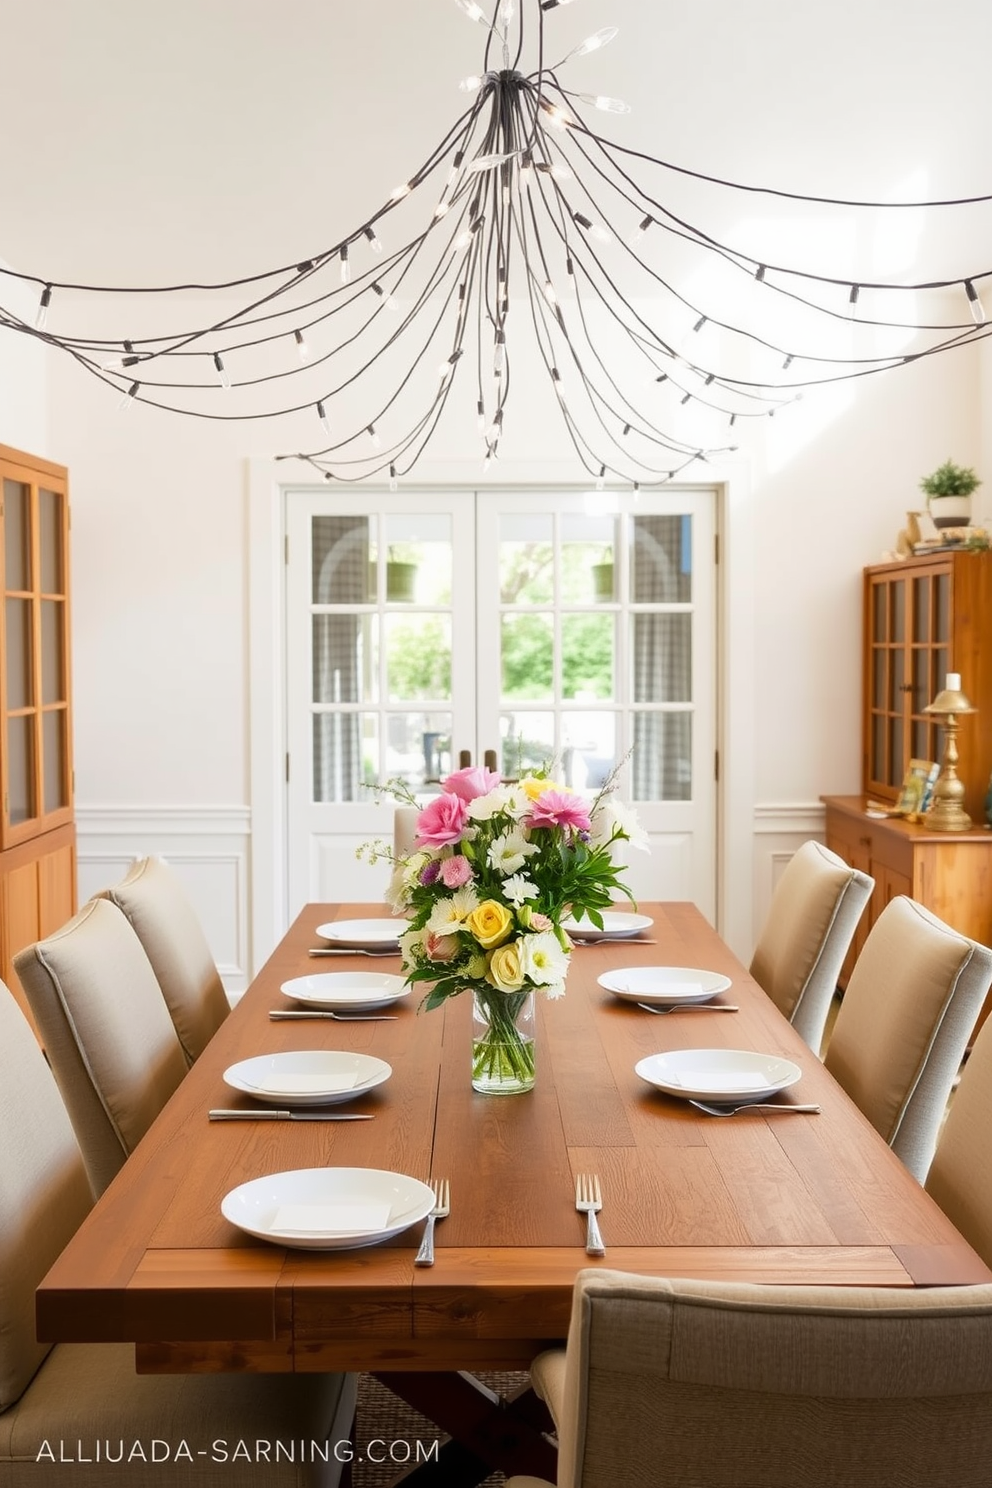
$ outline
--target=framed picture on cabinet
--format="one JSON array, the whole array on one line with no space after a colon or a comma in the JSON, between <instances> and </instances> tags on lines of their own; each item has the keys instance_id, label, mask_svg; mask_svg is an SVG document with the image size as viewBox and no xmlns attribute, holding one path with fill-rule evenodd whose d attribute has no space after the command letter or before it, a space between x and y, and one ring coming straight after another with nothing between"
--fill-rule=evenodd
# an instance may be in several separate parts
<instances>
[{"instance_id":1,"label":"framed picture on cabinet","mask_svg":"<svg viewBox=\"0 0 992 1488\"><path fill-rule=\"evenodd\" d=\"M932 799L933 787L939 772L939 766L937 762L915 759L911 759L904 778L894 814L905 816L921 815L928 809Z\"/></svg>"}]
</instances>

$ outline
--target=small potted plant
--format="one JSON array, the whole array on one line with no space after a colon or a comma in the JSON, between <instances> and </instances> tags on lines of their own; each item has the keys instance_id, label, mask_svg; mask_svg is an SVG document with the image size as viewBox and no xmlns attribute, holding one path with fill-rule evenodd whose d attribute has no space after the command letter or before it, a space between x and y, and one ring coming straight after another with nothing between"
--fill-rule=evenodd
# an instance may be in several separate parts
<instances>
[{"instance_id":1,"label":"small potted plant","mask_svg":"<svg viewBox=\"0 0 992 1488\"><path fill-rule=\"evenodd\" d=\"M927 496L930 513L937 528L968 526L971 519L971 495L981 482L974 469L958 466L949 459L920 482L920 488Z\"/></svg>"}]
</instances>

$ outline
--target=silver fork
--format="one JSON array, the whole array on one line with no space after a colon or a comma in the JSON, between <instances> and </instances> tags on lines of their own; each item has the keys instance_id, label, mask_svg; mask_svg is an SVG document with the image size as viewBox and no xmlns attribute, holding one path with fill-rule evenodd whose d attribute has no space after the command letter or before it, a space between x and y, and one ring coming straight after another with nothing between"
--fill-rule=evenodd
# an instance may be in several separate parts
<instances>
[{"instance_id":1,"label":"silver fork","mask_svg":"<svg viewBox=\"0 0 992 1488\"><path fill-rule=\"evenodd\" d=\"M587 1215L587 1229L586 1252L591 1255L605 1255L605 1247L596 1215L602 1208L601 1188L598 1176L581 1174L576 1178L576 1193L575 1206L577 1211Z\"/></svg>"},{"instance_id":2,"label":"silver fork","mask_svg":"<svg viewBox=\"0 0 992 1488\"><path fill-rule=\"evenodd\" d=\"M380 1014L376 1013L362 1014L343 1014L328 1010L311 1009L313 1010L270 1010L269 1015L270 1020L305 1019L327 1019L345 1022L372 1021L397 1021L397 1015Z\"/></svg>"},{"instance_id":3,"label":"silver fork","mask_svg":"<svg viewBox=\"0 0 992 1488\"><path fill-rule=\"evenodd\" d=\"M349 948L310 948L308 954L313 957L322 956L355 956L378 957L398 957L400 953L398 947L385 949Z\"/></svg>"},{"instance_id":4,"label":"silver fork","mask_svg":"<svg viewBox=\"0 0 992 1488\"><path fill-rule=\"evenodd\" d=\"M737 1012L739 1009L737 1005L707 1003L673 1004L666 1006L656 1006L637 1002L636 1006L640 1009L656 1015L667 1015L672 1013L697 1011L702 1012Z\"/></svg>"},{"instance_id":5,"label":"silver fork","mask_svg":"<svg viewBox=\"0 0 992 1488\"><path fill-rule=\"evenodd\" d=\"M691 1098L687 1103L706 1114L722 1117L751 1112L761 1112L787 1114L819 1114L821 1107L815 1104L797 1105L765 1103L753 1103L734 1106L723 1106L710 1104Z\"/></svg>"},{"instance_id":6,"label":"silver fork","mask_svg":"<svg viewBox=\"0 0 992 1488\"><path fill-rule=\"evenodd\" d=\"M448 1179L434 1179L431 1184L435 1197L435 1204L428 1216L421 1245L413 1263L418 1266L432 1266L434 1262L434 1228L436 1221L444 1218L450 1213L450 1185Z\"/></svg>"}]
</instances>

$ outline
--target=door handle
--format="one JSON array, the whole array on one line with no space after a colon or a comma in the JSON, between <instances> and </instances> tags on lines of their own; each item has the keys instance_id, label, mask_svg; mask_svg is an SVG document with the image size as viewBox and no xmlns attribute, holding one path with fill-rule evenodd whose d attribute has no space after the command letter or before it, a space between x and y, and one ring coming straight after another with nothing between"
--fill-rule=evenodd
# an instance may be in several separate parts
<instances>
[{"instance_id":1,"label":"door handle","mask_svg":"<svg viewBox=\"0 0 992 1488\"><path fill-rule=\"evenodd\" d=\"M467 750L462 750L459 754L459 768L462 769L471 767L472 761L471 751Z\"/></svg>"},{"instance_id":2,"label":"door handle","mask_svg":"<svg viewBox=\"0 0 992 1488\"><path fill-rule=\"evenodd\" d=\"M497 752L492 749L487 749L484 754L484 765L486 769L492 772L497 772Z\"/></svg>"}]
</instances>

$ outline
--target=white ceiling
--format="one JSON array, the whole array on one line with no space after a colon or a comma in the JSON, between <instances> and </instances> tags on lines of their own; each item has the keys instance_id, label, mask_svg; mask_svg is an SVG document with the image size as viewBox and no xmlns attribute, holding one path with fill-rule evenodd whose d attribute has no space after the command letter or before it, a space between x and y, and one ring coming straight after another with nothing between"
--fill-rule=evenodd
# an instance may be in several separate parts
<instances>
[{"instance_id":1,"label":"white ceiling","mask_svg":"<svg viewBox=\"0 0 992 1488\"><path fill-rule=\"evenodd\" d=\"M425 157L466 103L456 82L481 67L484 33L447 0L54 0L0 0L0 259L43 278L129 285L229 278L308 258L364 220ZM992 6L981 0L743 0L579 0L546 14L551 61L599 26L617 24L621 33L608 50L569 64L574 87L624 96L634 112L602 126L612 137L700 171L819 194L880 197L969 195L991 190L992 93L982 79L992 45ZM990 220L945 216L924 242L950 275L992 265ZM538 0L520 0L532 25Z\"/></svg>"}]
</instances>

